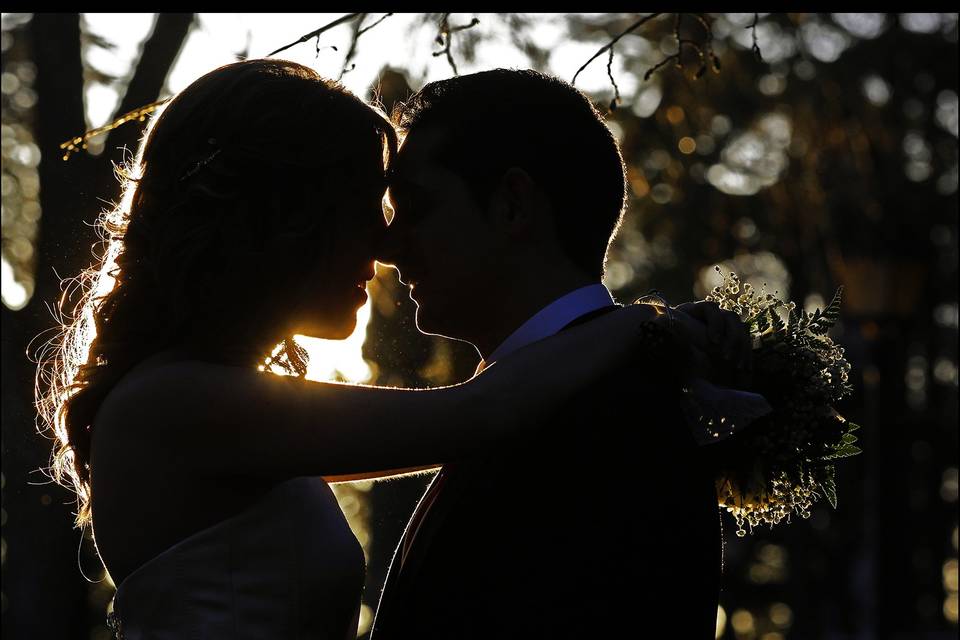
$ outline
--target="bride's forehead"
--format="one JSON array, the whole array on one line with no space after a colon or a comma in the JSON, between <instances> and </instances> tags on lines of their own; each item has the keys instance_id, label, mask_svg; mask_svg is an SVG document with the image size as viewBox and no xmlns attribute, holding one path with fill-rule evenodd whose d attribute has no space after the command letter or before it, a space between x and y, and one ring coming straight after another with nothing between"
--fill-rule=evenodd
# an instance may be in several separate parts
<instances>
[{"instance_id":1,"label":"bride's forehead","mask_svg":"<svg viewBox=\"0 0 960 640\"><path fill-rule=\"evenodd\" d=\"M347 169L343 167L318 167L314 174L301 177L297 182L299 195L317 203L345 198L369 196L373 199L382 197L387 188L387 180L383 170L361 170L357 168Z\"/></svg>"}]
</instances>

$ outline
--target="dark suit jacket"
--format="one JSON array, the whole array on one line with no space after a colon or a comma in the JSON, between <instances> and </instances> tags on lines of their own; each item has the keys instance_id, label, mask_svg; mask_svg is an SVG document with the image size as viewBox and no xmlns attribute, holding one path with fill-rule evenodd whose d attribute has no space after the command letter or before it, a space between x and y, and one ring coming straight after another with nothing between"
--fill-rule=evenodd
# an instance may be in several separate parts
<instances>
[{"instance_id":1,"label":"dark suit jacket","mask_svg":"<svg viewBox=\"0 0 960 640\"><path fill-rule=\"evenodd\" d=\"M416 535L403 570L399 571L399 553L394 557L377 612L372 636L374 640L453 638L648 638L714 639L720 580L722 541L714 482L679 412L679 384L662 378L648 363L638 363L612 373L583 394L567 399L536 435L499 450L444 466L442 487Z\"/></svg>"}]
</instances>

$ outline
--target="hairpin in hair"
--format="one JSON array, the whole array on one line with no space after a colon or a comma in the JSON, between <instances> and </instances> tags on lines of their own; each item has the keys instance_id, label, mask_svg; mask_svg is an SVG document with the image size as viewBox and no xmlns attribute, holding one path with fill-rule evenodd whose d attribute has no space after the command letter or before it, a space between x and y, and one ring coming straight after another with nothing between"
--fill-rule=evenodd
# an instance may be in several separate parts
<instances>
[{"instance_id":1,"label":"hairpin in hair","mask_svg":"<svg viewBox=\"0 0 960 640\"><path fill-rule=\"evenodd\" d=\"M197 162L194 166L184 173L184 175L178 180L181 182L193 176L216 157L221 152L221 148L216 148L212 153L205 158ZM210 138L207 142L211 145L216 145L216 141L214 138Z\"/></svg>"}]
</instances>

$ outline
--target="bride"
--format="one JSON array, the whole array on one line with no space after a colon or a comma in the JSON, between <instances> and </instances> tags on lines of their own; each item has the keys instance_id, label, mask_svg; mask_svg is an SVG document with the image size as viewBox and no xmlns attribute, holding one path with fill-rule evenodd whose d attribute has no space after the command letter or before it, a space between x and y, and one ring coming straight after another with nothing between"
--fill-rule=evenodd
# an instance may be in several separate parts
<instances>
[{"instance_id":1,"label":"bride","mask_svg":"<svg viewBox=\"0 0 960 640\"><path fill-rule=\"evenodd\" d=\"M385 165L398 144L389 121L339 85L292 61L261 59L228 64L205 75L181 92L154 122L126 179L125 199L101 220L108 246L100 263L82 275L84 298L75 319L67 323L54 355L39 371L41 417L57 437L53 471L78 492L78 525L92 527L100 556L117 586L113 624L123 638L355 638L364 576L363 556L326 481L369 477L434 466L524 434L554 405L637 352L640 323L657 321L652 306L627 307L533 345L468 382L425 391L305 381L305 352L292 341L294 333L339 340L352 333L385 222L381 206L385 188ZM288 377L263 372L270 363L288 370Z\"/></svg>"}]
</instances>

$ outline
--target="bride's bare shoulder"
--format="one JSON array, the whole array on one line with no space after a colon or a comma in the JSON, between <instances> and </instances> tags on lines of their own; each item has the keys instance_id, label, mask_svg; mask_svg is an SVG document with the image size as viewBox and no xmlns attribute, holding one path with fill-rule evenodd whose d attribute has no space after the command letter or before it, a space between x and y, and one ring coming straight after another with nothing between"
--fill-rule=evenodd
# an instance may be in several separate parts
<instances>
[{"instance_id":1,"label":"bride's bare shoulder","mask_svg":"<svg viewBox=\"0 0 960 640\"><path fill-rule=\"evenodd\" d=\"M142 470L148 466L154 474L153 462L165 457L181 419L177 419L177 406L171 406L169 385L166 381L175 379L194 364L188 361L178 360L159 354L136 365L120 377L105 394L94 417L91 432L91 466L97 469L98 488L102 489L105 478L115 478L117 470L122 470L122 476L131 477L130 461L136 461L137 469Z\"/></svg>"}]
</instances>

